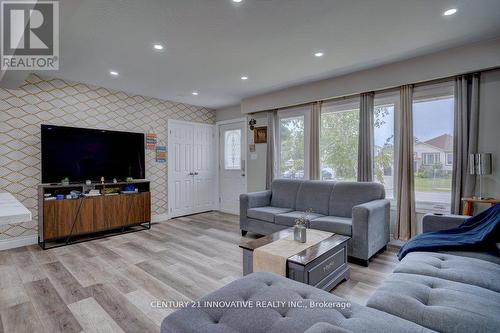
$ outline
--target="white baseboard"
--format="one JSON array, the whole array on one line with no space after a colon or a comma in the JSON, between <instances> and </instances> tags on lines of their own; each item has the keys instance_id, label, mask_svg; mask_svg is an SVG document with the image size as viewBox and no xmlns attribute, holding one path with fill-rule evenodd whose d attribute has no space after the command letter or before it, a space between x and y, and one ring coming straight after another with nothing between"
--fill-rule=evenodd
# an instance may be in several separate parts
<instances>
[{"instance_id":1,"label":"white baseboard","mask_svg":"<svg viewBox=\"0 0 500 333\"><path fill-rule=\"evenodd\" d=\"M10 239L0 240L0 250L5 250L30 245L37 244L38 240L38 235L29 235L31 236L17 237Z\"/></svg>"},{"instance_id":2,"label":"white baseboard","mask_svg":"<svg viewBox=\"0 0 500 333\"><path fill-rule=\"evenodd\" d=\"M151 221L152 222L163 222L169 220L170 218L168 213L163 213L165 214L154 215L152 216Z\"/></svg>"}]
</instances>

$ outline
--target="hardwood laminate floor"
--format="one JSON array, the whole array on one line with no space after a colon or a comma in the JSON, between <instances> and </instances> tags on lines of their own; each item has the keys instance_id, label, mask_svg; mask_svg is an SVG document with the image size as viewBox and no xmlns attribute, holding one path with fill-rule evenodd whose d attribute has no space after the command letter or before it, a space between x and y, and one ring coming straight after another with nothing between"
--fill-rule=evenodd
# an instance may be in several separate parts
<instances>
[{"instance_id":1,"label":"hardwood laminate floor","mask_svg":"<svg viewBox=\"0 0 500 333\"><path fill-rule=\"evenodd\" d=\"M210 212L154 224L151 230L136 232L43 251L35 245L0 252L0 332L158 332L162 319L174 310L150 306L153 301L179 301L196 299L242 276L242 255L238 245L240 238L238 217L217 212ZM362 305L397 264L395 247L376 256L367 268L351 264L351 279L339 285L332 292Z\"/></svg>"}]
</instances>

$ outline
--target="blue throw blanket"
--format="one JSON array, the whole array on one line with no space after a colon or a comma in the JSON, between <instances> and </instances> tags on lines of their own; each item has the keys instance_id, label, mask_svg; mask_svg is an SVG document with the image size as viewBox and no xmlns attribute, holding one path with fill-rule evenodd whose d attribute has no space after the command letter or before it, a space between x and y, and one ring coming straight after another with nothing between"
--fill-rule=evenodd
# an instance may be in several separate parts
<instances>
[{"instance_id":1,"label":"blue throw blanket","mask_svg":"<svg viewBox=\"0 0 500 333\"><path fill-rule=\"evenodd\" d=\"M478 251L476 250L489 251L495 248L495 243L500 241L500 203L475 216L466 219L459 227L447 230L420 234L415 237L402 246L398 254L399 260L402 260L408 253L418 251L432 251L455 250Z\"/></svg>"}]
</instances>

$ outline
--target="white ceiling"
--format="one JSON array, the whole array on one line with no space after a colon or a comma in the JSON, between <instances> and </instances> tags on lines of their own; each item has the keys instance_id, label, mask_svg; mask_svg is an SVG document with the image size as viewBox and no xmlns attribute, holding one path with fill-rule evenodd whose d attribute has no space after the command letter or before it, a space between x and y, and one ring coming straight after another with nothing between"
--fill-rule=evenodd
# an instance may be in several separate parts
<instances>
[{"instance_id":1,"label":"white ceiling","mask_svg":"<svg viewBox=\"0 0 500 333\"><path fill-rule=\"evenodd\" d=\"M224 0L64 0L61 2L61 64L58 73L43 73L65 79L94 84L138 94L215 108L236 104L244 98L297 84L334 76L500 35L500 0L245 0L238 4ZM455 6L459 12L452 17L442 17L442 11ZM161 42L166 46L162 52L152 51L153 42ZM322 49L326 55L322 58L315 58L312 53ZM109 75L111 68L121 74L116 78ZM250 80L240 81L241 75L247 75ZM190 94L194 91L199 91L198 97ZM66 11L65 6L77 6Z\"/></svg>"}]
</instances>

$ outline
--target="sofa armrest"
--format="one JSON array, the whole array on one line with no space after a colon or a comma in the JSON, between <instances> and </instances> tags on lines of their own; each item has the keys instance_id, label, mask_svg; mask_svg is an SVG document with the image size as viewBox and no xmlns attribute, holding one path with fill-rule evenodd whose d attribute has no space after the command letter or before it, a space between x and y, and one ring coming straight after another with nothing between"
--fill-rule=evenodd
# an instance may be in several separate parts
<instances>
[{"instance_id":1,"label":"sofa armrest","mask_svg":"<svg viewBox=\"0 0 500 333\"><path fill-rule=\"evenodd\" d=\"M250 208L269 206L271 201L271 190L259 192L254 192L240 195L240 217L247 216L247 210Z\"/></svg>"},{"instance_id":2,"label":"sofa armrest","mask_svg":"<svg viewBox=\"0 0 500 333\"><path fill-rule=\"evenodd\" d=\"M437 215L430 213L424 215L422 222L422 229L424 233L427 232L438 231L450 229L455 228L462 224L470 216L456 215Z\"/></svg>"},{"instance_id":3,"label":"sofa armrest","mask_svg":"<svg viewBox=\"0 0 500 333\"><path fill-rule=\"evenodd\" d=\"M390 201L385 199L381 199L364 203L353 207L352 212L352 245L353 251L352 256L365 260L368 260L372 255L376 253L389 242L390 214Z\"/></svg>"}]
</instances>

